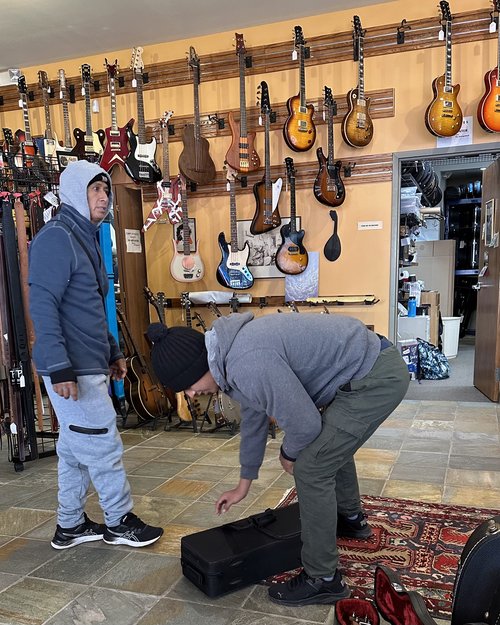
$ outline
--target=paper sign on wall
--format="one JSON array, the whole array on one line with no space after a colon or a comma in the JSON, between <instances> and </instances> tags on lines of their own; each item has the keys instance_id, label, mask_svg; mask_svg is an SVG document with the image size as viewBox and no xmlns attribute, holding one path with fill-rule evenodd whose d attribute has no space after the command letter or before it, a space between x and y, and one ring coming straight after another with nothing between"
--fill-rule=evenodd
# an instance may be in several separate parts
<instances>
[{"instance_id":1,"label":"paper sign on wall","mask_svg":"<svg viewBox=\"0 0 500 625\"><path fill-rule=\"evenodd\" d=\"M124 232L125 232L126 252L129 253L142 253L142 248L141 235L140 230L129 229L125 229Z\"/></svg>"},{"instance_id":2,"label":"paper sign on wall","mask_svg":"<svg viewBox=\"0 0 500 625\"><path fill-rule=\"evenodd\" d=\"M436 146L437 148L472 144L473 140L473 116L467 116L463 118L462 125L458 133L451 137L437 137Z\"/></svg>"}]
</instances>

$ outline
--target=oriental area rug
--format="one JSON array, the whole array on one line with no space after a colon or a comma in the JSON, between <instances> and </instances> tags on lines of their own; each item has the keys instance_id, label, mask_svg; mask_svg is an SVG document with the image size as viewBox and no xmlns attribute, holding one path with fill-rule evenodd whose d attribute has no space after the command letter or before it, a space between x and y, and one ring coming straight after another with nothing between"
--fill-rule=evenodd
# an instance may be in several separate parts
<instances>
[{"instance_id":1,"label":"oriental area rug","mask_svg":"<svg viewBox=\"0 0 500 625\"><path fill-rule=\"evenodd\" d=\"M382 564L396 570L407 590L416 590L422 595L431 614L437 618L449 618L451 614L452 592L461 552L470 534L481 522L499 514L497 510L492 510L380 497L364 496L361 500L374 534L367 540L338 539L340 554L340 568L351 588L353 598L373 599L374 572L377 564ZM267 584L285 581L301 570L297 570L266 579ZM278 507L286 506L298 501L293 487L284 497Z\"/></svg>"}]
</instances>

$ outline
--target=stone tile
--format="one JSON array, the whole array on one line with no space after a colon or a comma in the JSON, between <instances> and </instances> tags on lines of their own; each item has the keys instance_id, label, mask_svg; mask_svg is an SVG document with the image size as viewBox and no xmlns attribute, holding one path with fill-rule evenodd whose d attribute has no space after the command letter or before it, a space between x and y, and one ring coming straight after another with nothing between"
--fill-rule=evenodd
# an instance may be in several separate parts
<instances>
[{"instance_id":1,"label":"stone tile","mask_svg":"<svg viewBox=\"0 0 500 625\"><path fill-rule=\"evenodd\" d=\"M449 486L475 487L476 486L484 488L500 489L500 472L492 471L477 471L473 470L449 468L446 477L446 485Z\"/></svg>"},{"instance_id":2,"label":"stone tile","mask_svg":"<svg viewBox=\"0 0 500 625\"><path fill-rule=\"evenodd\" d=\"M499 509L500 493L500 489L496 489L473 487L445 486L443 498L443 503L447 503L451 504L477 507Z\"/></svg>"},{"instance_id":3,"label":"stone tile","mask_svg":"<svg viewBox=\"0 0 500 625\"><path fill-rule=\"evenodd\" d=\"M198 480L214 482L224 479L233 469L230 467L225 467L206 465L192 464L178 474L178 478L193 480Z\"/></svg>"},{"instance_id":4,"label":"stone tile","mask_svg":"<svg viewBox=\"0 0 500 625\"><path fill-rule=\"evenodd\" d=\"M164 534L160 539L148 548L149 553L163 554L173 556L179 559L180 555L180 548L181 538L184 536L207 529L199 526L191 526L183 524L167 523L169 524L164 525Z\"/></svg>"},{"instance_id":5,"label":"stone tile","mask_svg":"<svg viewBox=\"0 0 500 625\"><path fill-rule=\"evenodd\" d=\"M210 604L222 607L241 607L253 591L254 586L252 585L216 598L209 598L183 575L174 586L166 594L167 598L178 599L184 601L190 601L195 603Z\"/></svg>"},{"instance_id":6,"label":"stone tile","mask_svg":"<svg viewBox=\"0 0 500 625\"><path fill-rule=\"evenodd\" d=\"M394 463L398 456L397 452L392 450L374 449L369 449L363 447L356 452L355 456L356 466L359 462L363 462L367 463L369 462L378 463Z\"/></svg>"},{"instance_id":7,"label":"stone tile","mask_svg":"<svg viewBox=\"0 0 500 625\"><path fill-rule=\"evenodd\" d=\"M154 490L151 495L155 497L168 497L181 499L185 499L191 501L198 499L198 498L215 486L215 482L208 481L183 479L178 477L169 480Z\"/></svg>"},{"instance_id":8,"label":"stone tile","mask_svg":"<svg viewBox=\"0 0 500 625\"><path fill-rule=\"evenodd\" d=\"M385 480L381 479L359 478L358 480L360 492L362 495L377 496L381 496L383 488L385 484Z\"/></svg>"},{"instance_id":9,"label":"stone tile","mask_svg":"<svg viewBox=\"0 0 500 625\"><path fill-rule=\"evenodd\" d=\"M215 511L215 499L211 502L203 502L199 501L195 502L190 505L173 519L172 522L178 525L182 525L197 526L206 529L215 527L225 523L230 523L246 516L245 507L243 504L233 505L228 512L221 516L217 515Z\"/></svg>"},{"instance_id":10,"label":"stone tile","mask_svg":"<svg viewBox=\"0 0 500 625\"><path fill-rule=\"evenodd\" d=\"M210 453L209 451L202 449L192 449L176 447L163 453L160 458L160 462L178 462L190 464L197 461L208 453Z\"/></svg>"},{"instance_id":11,"label":"stone tile","mask_svg":"<svg viewBox=\"0 0 500 625\"><path fill-rule=\"evenodd\" d=\"M268 508L274 508L281 501L283 494L283 488L268 488L252 502L245 511L244 515L252 514L255 512L260 512ZM246 499L240 503L245 503Z\"/></svg>"},{"instance_id":12,"label":"stone tile","mask_svg":"<svg viewBox=\"0 0 500 625\"><path fill-rule=\"evenodd\" d=\"M12 625L40 625L55 614L86 589L84 586L72 584L62 584L50 581L31 578L25 578L0 593L0 622ZM73 621L66 621L63 625L67 625Z\"/></svg>"},{"instance_id":13,"label":"stone tile","mask_svg":"<svg viewBox=\"0 0 500 625\"><path fill-rule=\"evenodd\" d=\"M40 492L37 487L20 486L19 483L3 483L0 487L0 507L4 508L9 506L13 506L32 497Z\"/></svg>"},{"instance_id":14,"label":"stone tile","mask_svg":"<svg viewBox=\"0 0 500 625\"><path fill-rule=\"evenodd\" d=\"M393 464L392 462L384 461L386 462L379 461L356 459L356 466L358 479L364 478L377 479L386 479L389 477Z\"/></svg>"},{"instance_id":15,"label":"stone tile","mask_svg":"<svg viewBox=\"0 0 500 625\"><path fill-rule=\"evenodd\" d=\"M474 440L470 441L464 440L459 440L457 441L453 441L452 446L452 454L460 456L482 456L494 458L495 457L500 457L500 445L496 443L487 444L486 441L482 443Z\"/></svg>"},{"instance_id":16,"label":"stone tile","mask_svg":"<svg viewBox=\"0 0 500 625\"><path fill-rule=\"evenodd\" d=\"M134 498L134 512L142 519L150 525L163 527L190 504L190 499L172 498L162 498L154 497L150 495Z\"/></svg>"},{"instance_id":17,"label":"stone tile","mask_svg":"<svg viewBox=\"0 0 500 625\"><path fill-rule=\"evenodd\" d=\"M455 428L457 432L466 432L488 434L498 434L498 419L494 416L477 418L473 417L461 418L457 416L455 423Z\"/></svg>"},{"instance_id":18,"label":"stone tile","mask_svg":"<svg viewBox=\"0 0 500 625\"><path fill-rule=\"evenodd\" d=\"M23 538L27 538L48 541L50 541L54 535L56 527L56 516L54 512L53 517L47 521L39 525L31 531L27 532L23 535Z\"/></svg>"},{"instance_id":19,"label":"stone tile","mask_svg":"<svg viewBox=\"0 0 500 625\"><path fill-rule=\"evenodd\" d=\"M235 488L238 483L238 478L234 476L228 476L218 483L212 488L200 497L198 501L206 502L214 504L221 494L228 490ZM258 480L253 482L249 492L244 501L246 505L250 504L266 490L264 486L260 485Z\"/></svg>"},{"instance_id":20,"label":"stone tile","mask_svg":"<svg viewBox=\"0 0 500 625\"><path fill-rule=\"evenodd\" d=\"M36 495L24 500L13 507L24 508L32 510L47 510L53 513L57 508L58 504L57 495L57 488L50 489L47 489Z\"/></svg>"},{"instance_id":21,"label":"stone tile","mask_svg":"<svg viewBox=\"0 0 500 625\"><path fill-rule=\"evenodd\" d=\"M441 411L419 410L416 418L419 420L442 421L455 421L456 417L454 412Z\"/></svg>"},{"instance_id":22,"label":"stone tile","mask_svg":"<svg viewBox=\"0 0 500 625\"><path fill-rule=\"evenodd\" d=\"M146 463L130 471L130 475L139 475L153 477L160 477L167 478L175 476L179 472L187 467L188 463L167 462L158 460Z\"/></svg>"},{"instance_id":23,"label":"stone tile","mask_svg":"<svg viewBox=\"0 0 500 625\"><path fill-rule=\"evenodd\" d=\"M222 446L225 442L225 440L221 440L221 438L206 434L199 434L182 441L176 448L183 449L191 449L208 450L212 451Z\"/></svg>"},{"instance_id":24,"label":"stone tile","mask_svg":"<svg viewBox=\"0 0 500 625\"><path fill-rule=\"evenodd\" d=\"M451 442L452 441L437 437L409 437L402 445L402 451L428 452L439 453L448 455L451 447Z\"/></svg>"},{"instance_id":25,"label":"stone tile","mask_svg":"<svg viewBox=\"0 0 500 625\"><path fill-rule=\"evenodd\" d=\"M0 535L4 535L19 536L29 531L50 518L54 518L54 512L39 510L32 510L20 508L9 508L5 510L0 510Z\"/></svg>"},{"instance_id":26,"label":"stone tile","mask_svg":"<svg viewBox=\"0 0 500 625\"><path fill-rule=\"evenodd\" d=\"M458 402L453 401L431 400L422 400L420 403L420 410L427 410L437 412L445 412L456 411L458 407Z\"/></svg>"},{"instance_id":27,"label":"stone tile","mask_svg":"<svg viewBox=\"0 0 500 625\"><path fill-rule=\"evenodd\" d=\"M398 480L420 482L442 484L444 481L446 473L446 466L439 467L424 465L418 466L411 464L396 464L390 474L390 480Z\"/></svg>"},{"instance_id":28,"label":"stone tile","mask_svg":"<svg viewBox=\"0 0 500 625\"><path fill-rule=\"evenodd\" d=\"M379 435L381 436L375 435L371 436L362 447L362 449L372 449L389 450L396 451L400 449L402 445L404 439L403 437L399 438L387 436Z\"/></svg>"},{"instance_id":29,"label":"stone tile","mask_svg":"<svg viewBox=\"0 0 500 625\"><path fill-rule=\"evenodd\" d=\"M280 488L284 491L290 489L295 484L293 476L285 472L283 472L273 483L273 488ZM253 486L256 484L252 484L252 488Z\"/></svg>"},{"instance_id":30,"label":"stone tile","mask_svg":"<svg viewBox=\"0 0 500 625\"><path fill-rule=\"evenodd\" d=\"M19 574L26 575L55 556L56 552L50 545L50 543L23 538L16 538L0 547L0 572Z\"/></svg>"},{"instance_id":31,"label":"stone tile","mask_svg":"<svg viewBox=\"0 0 500 625\"><path fill-rule=\"evenodd\" d=\"M268 588L265 586L256 586L244 604L244 609L271 615L274 615L270 623L277 623L275 616L288 617L292 619L297 619L299 623L303 620L318 623L333 622L334 619L327 621L328 614L333 614L333 606L314 605L299 607L291 607L275 604L270 601L268 595Z\"/></svg>"},{"instance_id":32,"label":"stone tile","mask_svg":"<svg viewBox=\"0 0 500 625\"><path fill-rule=\"evenodd\" d=\"M199 460L199 464L204 464L225 466L234 467L239 467L239 452L230 450L224 450L224 448L221 448L209 453Z\"/></svg>"},{"instance_id":33,"label":"stone tile","mask_svg":"<svg viewBox=\"0 0 500 625\"><path fill-rule=\"evenodd\" d=\"M22 576L8 573L0 573L0 591L1 591L7 588L15 583L19 580L20 580Z\"/></svg>"},{"instance_id":34,"label":"stone tile","mask_svg":"<svg viewBox=\"0 0 500 625\"><path fill-rule=\"evenodd\" d=\"M128 480L131 487L132 495L145 495L149 493L156 488L165 482L165 478L161 477L150 477L144 476L128 475Z\"/></svg>"},{"instance_id":35,"label":"stone tile","mask_svg":"<svg viewBox=\"0 0 500 625\"><path fill-rule=\"evenodd\" d=\"M469 456L452 454L450 457L449 464L450 468L481 471L500 471L500 457Z\"/></svg>"},{"instance_id":36,"label":"stone tile","mask_svg":"<svg viewBox=\"0 0 500 625\"><path fill-rule=\"evenodd\" d=\"M155 597L138 594L128 593L99 588L89 588L86 592L74 600L64 609L47 622L46 625L60 625L106 623L106 625L137 625L142 616L149 611L156 601Z\"/></svg>"},{"instance_id":37,"label":"stone tile","mask_svg":"<svg viewBox=\"0 0 500 625\"><path fill-rule=\"evenodd\" d=\"M131 448L124 451L123 458L125 460L133 459L138 460L143 460L144 463L156 459L167 452L163 448L143 447L139 446L135 446Z\"/></svg>"},{"instance_id":38,"label":"stone tile","mask_svg":"<svg viewBox=\"0 0 500 625\"><path fill-rule=\"evenodd\" d=\"M166 433L158 434L154 437L147 439L140 443L139 442L139 447L143 447L160 448L165 450L174 448L186 438L190 436L182 433L176 432L177 433L169 432Z\"/></svg>"},{"instance_id":39,"label":"stone tile","mask_svg":"<svg viewBox=\"0 0 500 625\"><path fill-rule=\"evenodd\" d=\"M454 431L454 422L450 421L442 420L423 420L416 418L413 422L411 426L412 430L427 430Z\"/></svg>"},{"instance_id":40,"label":"stone tile","mask_svg":"<svg viewBox=\"0 0 500 625\"><path fill-rule=\"evenodd\" d=\"M425 483L414 481L409 481L390 479L386 483L382 491L382 496L387 497L400 498L432 503L441 503L443 487L439 484Z\"/></svg>"},{"instance_id":41,"label":"stone tile","mask_svg":"<svg viewBox=\"0 0 500 625\"><path fill-rule=\"evenodd\" d=\"M412 423L412 419L407 419L402 417L398 415L397 417L390 418L385 421L380 425L378 429L379 431L387 429L400 429L404 430L410 428Z\"/></svg>"}]
</instances>

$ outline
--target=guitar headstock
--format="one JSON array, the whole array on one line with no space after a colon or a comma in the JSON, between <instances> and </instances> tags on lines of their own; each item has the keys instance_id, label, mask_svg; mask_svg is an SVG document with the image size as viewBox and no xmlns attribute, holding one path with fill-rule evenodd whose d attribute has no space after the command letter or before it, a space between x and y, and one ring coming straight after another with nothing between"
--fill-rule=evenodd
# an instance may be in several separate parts
<instances>
[{"instance_id":1,"label":"guitar headstock","mask_svg":"<svg viewBox=\"0 0 500 625\"><path fill-rule=\"evenodd\" d=\"M4 128L2 129L5 143L7 147L7 150L12 144L13 146L14 140L12 130L9 128Z\"/></svg>"},{"instance_id":2,"label":"guitar headstock","mask_svg":"<svg viewBox=\"0 0 500 625\"><path fill-rule=\"evenodd\" d=\"M39 85L42 91L47 94L50 93L51 88L48 80L48 76L45 70L39 70L38 73Z\"/></svg>"},{"instance_id":3,"label":"guitar headstock","mask_svg":"<svg viewBox=\"0 0 500 625\"><path fill-rule=\"evenodd\" d=\"M268 86L266 81L262 81L259 86L260 104L260 108L263 115L271 113L270 99Z\"/></svg>"},{"instance_id":4,"label":"guitar headstock","mask_svg":"<svg viewBox=\"0 0 500 625\"><path fill-rule=\"evenodd\" d=\"M304 46L306 42L305 42L303 34L302 27L300 26L295 26L294 29L294 47L297 48L300 46Z\"/></svg>"},{"instance_id":5,"label":"guitar headstock","mask_svg":"<svg viewBox=\"0 0 500 625\"><path fill-rule=\"evenodd\" d=\"M118 62L116 58L114 64L110 64L107 59L106 57L104 65L106 69L107 73L109 79L115 79L118 74Z\"/></svg>"},{"instance_id":6,"label":"guitar headstock","mask_svg":"<svg viewBox=\"0 0 500 625\"><path fill-rule=\"evenodd\" d=\"M364 36L364 32L365 32L362 28L360 17L354 14L353 21L354 37L356 38L360 38Z\"/></svg>"},{"instance_id":7,"label":"guitar headstock","mask_svg":"<svg viewBox=\"0 0 500 625\"><path fill-rule=\"evenodd\" d=\"M246 49L243 34L237 33L235 33L236 51L236 53L238 56L247 54L246 53Z\"/></svg>"},{"instance_id":8,"label":"guitar headstock","mask_svg":"<svg viewBox=\"0 0 500 625\"><path fill-rule=\"evenodd\" d=\"M200 84L200 60L193 46L190 46L189 50L188 61L188 65L193 72L194 80L195 84Z\"/></svg>"},{"instance_id":9,"label":"guitar headstock","mask_svg":"<svg viewBox=\"0 0 500 625\"><path fill-rule=\"evenodd\" d=\"M173 115L173 111L165 111L163 115L159 120L159 124L161 128L166 128L168 125L169 120L170 120Z\"/></svg>"},{"instance_id":10,"label":"guitar headstock","mask_svg":"<svg viewBox=\"0 0 500 625\"><path fill-rule=\"evenodd\" d=\"M58 72L59 83L60 89L61 91L65 91L66 87L66 83L65 70L61 68Z\"/></svg>"},{"instance_id":11,"label":"guitar headstock","mask_svg":"<svg viewBox=\"0 0 500 625\"><path fill-rule=\"evenodd\" d=\"M82 82L84 86L86 86L90 85L91 77L91 66L88 64L82 64L81 68L81 72Z\"/></svg>"},{"instance_id":12,"label":"guitar headstock","mask_svg":"<svg viewBox=\"0 0 500 625\"><path fill-rule=\"evenodd\" d=\"M222 313L216 304L215 301L210 301L207 305L208 309L218 318L222 316Z\"/></svg>"},{"instance_id":13,"label":"guitar headstock","mask_svg":"<svg viewBox=\"0 0 500 625\"><path fill-rule=\"evenodd\" d=\"M226 163L224 167L226 170L226 180L227 180L229 184L233 184L234 182L237 178L238 174L237 170L233 169L226 161Z\"/></svg>"},{"instance_id":14,"label":"guitar headstock","mask_svg":"<svg viewBox=\"0 0 500 625\"><path fill-rule=\"evenodd\" d=\"M329 110L331 109L330 108L334 106L334 101L332 92L331 88L330 88L326 86L324 88L324 106Z\"/></svg>"},{"instance_id":15,"label":"guitar headstock","mask_svg":"<svg viewBox=\"0 0 500 625\"><path fill-rule=\"evenodd\" d=\"M144 67L142 56L143 51L143 47L134 47L133 49L131 62L130 69L135 73L140 73L142 74Z\"/></svg>"},{"instance_id":16,"label":"guitar headstock","mask_svg":"<svg viewBox=\"0 0 500 625\"><path fill-rule=\"evenodd\" d=\"M189 292L182 292L180 296L180 300L181 306L188 314L190 311L191 305L191 301L189 298Z\"/></svg>"},{"instance_id":17,"label":"guitar headstock","mask_svg":"<svg viewBox=\"0 0 500 625\"><path fill-rule=\"evenodd\" d=\"M18 78L18 89L20 94L22 95L26 95L27 93L27 87L26 80L24 74L20 74Z\"/></svg>"},{"instance_id":18,"label":"guitar headstock","mask_svg":"<svg viewBox=\"0 0 500 625\"><path fill-rule=\"evenodd\" d=\"M441 0L439 4L441 12L442 18L441 22L446 22L451 21L452 17L449 4L446 0Z\"/></svg>"},{"instance_id":19,"label":"guitar headstock","mask_svg":"<svg viewBox=\"0 0 500 625\"><path fill-rule=\"evenodd\" d=\"M295 179L295 170L293 158L289 157L286 157L285 160L286 174L288 178L289 182L290 182Z\"/></svg>"}]
</instances>

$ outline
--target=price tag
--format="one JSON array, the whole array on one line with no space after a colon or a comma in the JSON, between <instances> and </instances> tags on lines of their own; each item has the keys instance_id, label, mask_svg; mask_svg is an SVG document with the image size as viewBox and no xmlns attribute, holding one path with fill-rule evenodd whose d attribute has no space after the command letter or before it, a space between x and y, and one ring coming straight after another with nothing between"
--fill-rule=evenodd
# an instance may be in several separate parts
<instances>
[{"instance_id":1,"label":"price tag","mask_svg":"<svg viewBox=\"0 0 500 625\"><path fill-rule=\"evenodd\" d=\"M297 53L297 50L293 50L292 55L292 60L296 61L298 57Z\"/></svg>"},{"instance_id":2,"label":"price tag","mask_svg":"<svg viewBox=\"0 0 500 625\"><path fill-rule=\"evenodd\" d=\"M84 96L85 96L85 89L83 86L81 90L81 95Z\"/></svg>"},{"instance_id":3,"label":"price tag","mask_svg":"<svg viewBox=\"0 0 500 625\"><path fill-rule=\"evenodd\" d=\"M137 82L136 78L133 78L132 83L132 87L135 88L137 87Z\"/></svg>"},{"instance_id":4,"label":"price tag","mask_svg":"<svg viewBox=\"0 0 500 625\"><path fill-rule=\"evenodd\" d=\"M494 20L490 23L489 28L489 32L491 33L495 33L497 30L496 20L495 22Z\"/></svg>"},{"instance_id":5,"label":"price tag","mask_svg":"<svg viewBox=\"0 0 500 625\"><path fill-rule=\"evenodd\" d=\"M20 99L18 101L18 106L21 108L23 108L23 101L24 100Z\"/></svg>"},{"instance_id":6,"label":"price tag","mask_svg":"<svg viewBox=\"0 0 500 625\"><path fill-rule=\"evenodd\" d=\"M258 122L261 127L263 124L262 116L260 115L259 114Z\"/></svg>"},{"instance_id":7,"label":"price tag","mask_svg":"<svg viewBox=\"0 0 500 625\"><path fill-rule=\"evenodd\" d=\"M60 90L59 97L59 99L63 99L63 92L64 91Z\"/></svg>"},{"instance_id":8,"label":"price tag","mask_svg":"<svg viewBox=\"0 0 500 625\"><path fill-rule=\"evenodd\" d=\"M323 121L326 121L326 112L324 109L322 114L323 118Z\"/></svg>"},{"instance_id":9,"label":"price tag","mask_svg":"<svg viewBox=\"0 0 500 625\"><path fill-rule=\"evenodd\" d=\"M94 99L92 103L92 111L95 113L99 113L99 101L96 99Z\"/></svg>"},{"instance_id":10,"label":"price tag","mask_svg":"<svg viewBox=\"0 0 500 625\"><path fill-rule=\"evenodd\" d=\"M441 29L440 28L438 35L438 40L440 41L444 41L445 37L445 34L443 30Z\"/></svg>"}]
</instances>

